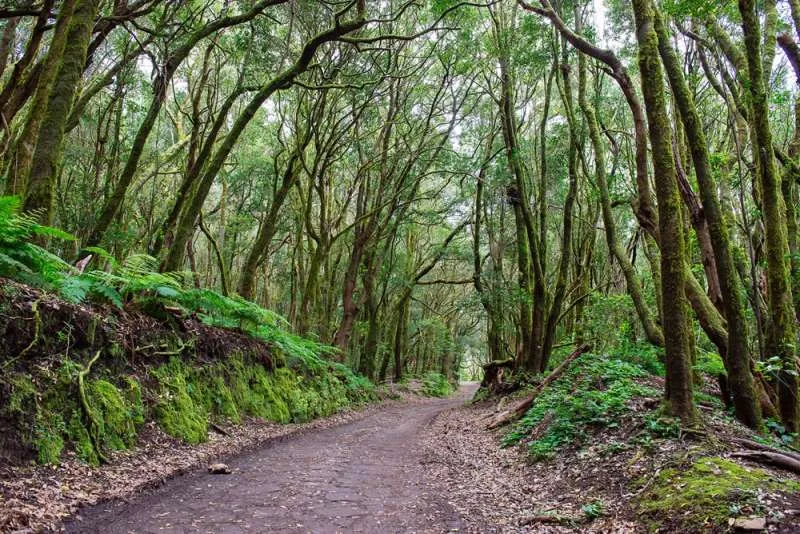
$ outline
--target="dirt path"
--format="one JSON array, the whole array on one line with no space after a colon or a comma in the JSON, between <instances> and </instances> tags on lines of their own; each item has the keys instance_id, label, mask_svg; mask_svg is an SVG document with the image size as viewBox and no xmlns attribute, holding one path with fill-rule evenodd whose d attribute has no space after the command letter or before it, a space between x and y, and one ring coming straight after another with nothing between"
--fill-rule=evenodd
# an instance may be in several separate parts
<instances>
[{"instance_id":1,"label":"dirt path","mask_svg":"<svg viewBox=\"0 0 800 534\"><path fill-rule=\"evenodd\" d=\"M356 422L283 440L227 462L233 471L232 475L210 475L200 472L177 478L129 503L100 505L83 511L81 519L67 525L67 532L96 533L170 533L317 532L445 532L463 528L463 520L448 502L446 489L435 484L425 474L420 444L427 426L440 412L460 406L476 389L468 385L451 398L388 408Z\"/></svg>"}]
</instances>

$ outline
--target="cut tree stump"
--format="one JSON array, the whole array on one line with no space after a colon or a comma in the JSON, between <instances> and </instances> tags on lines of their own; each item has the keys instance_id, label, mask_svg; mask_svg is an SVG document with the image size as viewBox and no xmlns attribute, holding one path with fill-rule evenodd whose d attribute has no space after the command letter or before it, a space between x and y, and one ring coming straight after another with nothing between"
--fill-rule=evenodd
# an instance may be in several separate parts
<instances>
[{"instance_id":1,"label":"cut tree stump","mask_svg":"<svg viewBox=\"0 0 800 534\"><path fill-rule=\"evenodd\" d=\"M583 344L572 353L538 385L528 397L501 413L497 416L487 425L487 429L494 429L509 423L521 417L531 406L535 400L542 391L553 382L563 375L573 361L590 349L590 344Z\"/></svg>"}]
</instances>

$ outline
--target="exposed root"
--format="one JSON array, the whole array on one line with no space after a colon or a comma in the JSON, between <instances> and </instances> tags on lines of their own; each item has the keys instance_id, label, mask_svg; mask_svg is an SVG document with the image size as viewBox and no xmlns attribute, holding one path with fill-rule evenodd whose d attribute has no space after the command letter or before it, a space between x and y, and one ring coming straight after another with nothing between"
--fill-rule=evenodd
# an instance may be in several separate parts
<instances>
[{"instance_id":1,"label":"exposed root","mask_svg":"<svg viewBox=\"0 0 800 534\"><path fill-rule=\"evenodd\" d=\"M34 336L31 342L14 358L10 359L3 364L2 369L4 369L20 359L36 345L39 341L42 327L41 316L38 307L41 298L40 298L33 301L31 305L31 309L33 313L34 327Z\"/></svg>"},{"instance_id":2,"label":"exposed root","mask_svg":"<svg viewBox=\"0 0 800 534\"><path fill-rule=\"evenodd\" d=\"M90 371L92 366L98 359L102 351L98 350L94 356L78 374L78 384L81 403L87 418L90 423L90 436L99 460L104 463L108 463L108 458L103 454L99 436L100 425L97 420L88 402L85 389L85 378Z\"/></svg>"}]
</instances>

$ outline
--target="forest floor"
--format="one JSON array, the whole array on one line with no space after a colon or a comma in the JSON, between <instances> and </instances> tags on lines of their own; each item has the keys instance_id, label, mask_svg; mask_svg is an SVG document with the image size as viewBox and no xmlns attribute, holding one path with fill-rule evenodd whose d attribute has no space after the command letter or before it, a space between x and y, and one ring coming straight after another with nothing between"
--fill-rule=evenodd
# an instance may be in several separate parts
<instances>
[{"instance_id":1,"label":"forest floor","mask_svg":"<svg viewBox=\"0 0 800 534\"><path fill-rule=\"evenodd\" d=\"M531 463L523 447L499 448L500 437L508 430L487 431L484 423L497 409L493 402L467 403L476 386L465 386L448 399L430 399L413 396L302 425L269 425L248 439L221 436L199 447L183 446L177 457L168 443L130 452L101 469L79 468L69 462L53 471L49 481L38 467L35 484L28 479L27 491L38 491L42 514L73 510L82 505L65 524L50 523L53 531L96 533L391 532L438 533L448 532L515 533L608 532L687 531L728 532L726 523L707 524L688 530L663 517L654 522L636 506L640 495L653 490L658 477L682 458L721 453L691 440L662 440L646 451L639 447L608 449L625 438L618 432L633 432L637 424L596 435L592 447L570 449L549 462ZM732 516L767 516L771 532L796 532L800 524L800 495L772 494L767 486L750 496L757 507L731 510ZM205 473L207 463L223 459L233 471L229 476ZM687 492L694 488L683 483L679 470L665 482ZM722 502L723 494L714 492L713 500ZM248 433L242 426L231 432ZM685 514L675 509L675 518ZM716 478L722 471L708 474Z\"/></svg>"}]
</instances>

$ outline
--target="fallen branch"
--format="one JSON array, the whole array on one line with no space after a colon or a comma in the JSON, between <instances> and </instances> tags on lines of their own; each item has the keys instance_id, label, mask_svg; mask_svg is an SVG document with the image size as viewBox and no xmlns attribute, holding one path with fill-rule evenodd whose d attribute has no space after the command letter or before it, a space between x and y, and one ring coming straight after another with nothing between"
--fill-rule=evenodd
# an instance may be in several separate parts
<instances>
[{"instance_id":1,"label":"fallen branch","mask_svg":"<svg viewBox=\"0 0 800 534\"><path fill-rule=\"evenodd\" d=\"M785 454L765 451L755 451L751 452L741 452L733 453L732 457L741 458L772 466L781 468L792 472L796 474L800 474L800 461Z\"/></svg>"},{"instance_id":2,"label":"fallen branch","mask_svg":"<svg viewBox=\"0 0 800 534\"><path fill-rule=\"evenodd\" d=\"M553 382L563 375L573 361L590 349L590 345L584 343L572 353L538 385L528 397L500 414L487 425L487 429L494 429L509 423L521 417L531 406L540 393Z\"/></svg>"},{"instance_id":3,"label":"fallen branch","mask_svg":"<svg viewBox=\"0 0 800 534\"><path fill-rule=\"evenodd\" d=\"M751 440L743 438L730 438L729 441L751 450L760 451L765 451L784 455L792 458L800 462L800 454L796 452L785 451Z\"/></svg>"}]
</instances>

